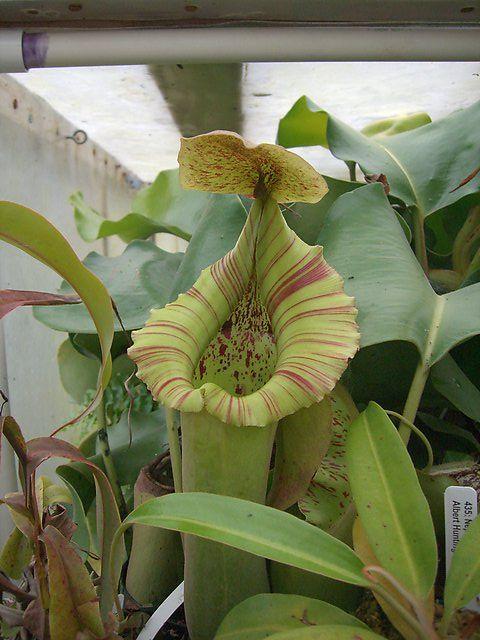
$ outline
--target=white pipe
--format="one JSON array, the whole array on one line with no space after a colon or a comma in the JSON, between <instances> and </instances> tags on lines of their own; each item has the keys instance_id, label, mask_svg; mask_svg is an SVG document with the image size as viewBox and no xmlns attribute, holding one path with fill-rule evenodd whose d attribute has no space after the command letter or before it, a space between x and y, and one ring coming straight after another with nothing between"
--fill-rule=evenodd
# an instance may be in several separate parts
<instances>
[{"instance_id":1,"label":"white pipe","mask_svg":"<svg viewBox=\"0 0 480 640\"><path fill-rule=\"evenodd\" d=\"M14 30L0 29L0 72L22 72L26 71L23 59L22 42L22 38L23 32L20 30Z\"/></svg>"},{"instance_id":2,"label":"white pipe","mask_svg":"<svg viewBox=\"0 0 480 640\"><path fill-rule=\"evenodd\" d=\"M480 61L480 26L401 26L389 27L367 26L321 26L315 27L221 27L154 29L69 30L23 34L23 57L26 68L168 63L202 63L276 61L390 61L396 60L444 61ZM0 63L0 71L18 70L18 42L13 42L16 53L6 57L6 64ZM12 34L5 30L0 38L6 38L3 48L8 49L8 43L13 41ZM6 67L11 63L16 69Z\"/></svg>"}]
</instances>

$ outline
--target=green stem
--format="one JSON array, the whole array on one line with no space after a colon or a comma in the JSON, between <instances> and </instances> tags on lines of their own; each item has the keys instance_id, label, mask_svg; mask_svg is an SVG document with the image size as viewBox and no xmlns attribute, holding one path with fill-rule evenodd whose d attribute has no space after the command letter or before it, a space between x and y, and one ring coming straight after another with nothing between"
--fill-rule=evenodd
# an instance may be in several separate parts
<instances>
[{"instance_id":1,"label":"green stem","mask_svg":"<svg viewBox=\"0 0 480 640\"><path fill-rule=\"evenodd\" d=\"M427 637L432 638L437 638L432 622L433 616L429 616L425 609L423 603L407 590L403 586L396 578L382 567L373 565L375 566L366 566L363 571L371 576L372 573L380 575L387 581L410 606L413 611L418 622L424 631ZM396 611L404 617L403 613L398 610ZM410 621L404 618L407 623Z\"/></svg>"},{"instance_id":2,"label":"green stem","mask_svg":"<svg viewBox=\"0 0 480 640\"><path fill-rule=\"evenodd\" d=\"M406 610L394 596L385 588L378 583L372 585L370 588L389 604L402 618L422 640L436 640L438 637L432 629L424 627L410 612Z\"/></svg>"},{"instance_id":3,"label":"green stem","mask_svg":"<svg viewBox=\"0 0 480 640\"><path fill-rule=\"evenodd\" d=\"M411 433L411 428L407 422L414 423L414 422L429 373L429 368L421 358L417 367L405 404L402 417L402 421L399 426L399 433L407 446Z\"/></svg>"},{"instance_id":4,"label":"green stem","mask_svg":"<svg viewBox=\"0 0 480 640\"><path fill-rule=\"evenodd\" d=\"M425 346L425 350L418 363L403 411L403 417L412 423L414 422L429 373L431 365L433 351L445 309L445 296L437 296L435 307L433 312L430 326L427 332ZM408 443L411 431L409 426L402 422L399 427L399 432L406 445Z\"/></svg>"},{"instance_id":5,"label":"green stem","mask_svg":"<svg viewBox=\"0 0 480 640\"><path fill-rule=\"evenodd\" d=\"M172 469L175 492L179 493L183 491L182 484L182 456L180 444L178 427L176 417L177 412L173 409L165 408L167 429L168 438L170 453L170 457Z\"/></svg>"},{"instance_id":6,"label":"green stem","mask_svg":"<svg viewBox=\"0 0 480 640\"><path fill-rule=\"evenodd\" d=\"M182 466L184 490L188 492L197 491L237 497L264 504L276 424L265 427L238 427L223 423L203 410L201 413L181 413L183 455ZM184 541L185 563L185 606L188 630L192 640L211 640L223 618L237 604L254 594L270 592L265 559L213 542L191 535L186 535Z\"/></svg>"},{"instance_id":7,"label":"green stem","mask_svg":"<svg viewBox=\"0 0 480 640\"><path fill-rule=\"evenodd\" d=\"M346 161L346 164L348 168L349 172L349 180L355 182L356 180L356 162L352 161Z\"/></svg>"},{"instance_id":8,"label":"green stem","mask_svg":"<svg viewBox=\"0 0 480 640\"><path fill-rule=\"evenodd\" d=\"M418 207L414 207L412 213L413 218L414 246L416 256L426 274L428 275L429 269L426 246L423 212Z\"/></svg>"},{"instance_id":9,"label":"green stem","mask_svg":"<svg viewBox=\"0 0 480 640\"><path fill-rule=\"evenodd\" d=\"M115 467L109 444L108 435L106 425L105 408L103 398L96 410L96 415L99 427L97 432L100 452L105 470L107 476L110 482L114 496L122 518L126 515L126 506L124 498L118 478Z\"/></svg>"}]
</instances>

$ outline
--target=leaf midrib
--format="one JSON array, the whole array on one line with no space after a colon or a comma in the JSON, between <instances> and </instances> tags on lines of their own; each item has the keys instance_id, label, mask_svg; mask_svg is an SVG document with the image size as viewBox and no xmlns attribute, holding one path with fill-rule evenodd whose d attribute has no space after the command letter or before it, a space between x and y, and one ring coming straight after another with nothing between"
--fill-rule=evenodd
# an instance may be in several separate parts
<instances>
[{"instance_id":1,"label":"leaf midrib","mask_svg":"<svg viewBox=\"0 0 480 640\"><path fill-rule=\"evenodd\" d=\"M404 551L404 556L406 557L410 572L417 592L420 593L419 585L420 585L419 577L415 569L415 563L410 553L405 553L411 551L411 547L408 543L408 538L400 524L399 514L397 512L395 508L395 503L387 482L386 481L386 476L380 463L380 459L367 421L367 427L366 432L369 444L371 448L373 458L376 464L381 481L384 488L387 501L389 507L399 534L400 542Z\"/></svg>"},{"instance_id":2,"label":"leaf midrib","mask_svg":"<svg viewBox=\"0 0 480 640\"><path fill-rule=\"evenodd\" d=\"M356 574L322 560L322 564L320 565L315 556L297 551L292 551L283 545L276 544L269 541L265 541L257 537L243 533L240 535L232 529L216 525L206 525L204 521L191 518L167 517L164 519L171 522L175 521L180 524L183 523L205 527L214 532L218 532L227 534L236 538L240 537L254 544L263 546L287 554L294 554L297 558L305 560L315 566L322 566L331 569L336 573L351 577L355 579L354 584L360 584L360 577ZM163 517L161 516L144 516L140 521L132 520L131 523L144 524L148 526L158 526L157 522ZM180 529L183 532L191 535L195 535L207 539L212 539L198 533L194 533ZM225 542L221 543L230 546L234 546ZM216 542L221 542L218 540L212 540ZM318 573L316 570L311 572Z\"/></svg>"}]
</instances>

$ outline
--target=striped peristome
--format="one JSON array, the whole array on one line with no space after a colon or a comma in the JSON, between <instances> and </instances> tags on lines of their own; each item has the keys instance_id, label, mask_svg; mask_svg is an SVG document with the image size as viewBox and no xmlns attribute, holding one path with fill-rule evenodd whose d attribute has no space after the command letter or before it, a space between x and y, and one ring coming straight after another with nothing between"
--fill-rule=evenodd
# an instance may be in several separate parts
<instances>
[{"instance_id":1,"label":"striped peristome","mask_svg":"<svg viewBox=\"0 0 480 640\"><path fill-rule=\"evenodd\" d=\"M155 398L169 407L185 412L199 412L205 409L223 422L240 426L265 426L320 400L332 390L358 348L359 336L353 299L345 294L341 277L325 261L321 247L307 245L288 227L274 199L255 199L237 245L221 259L204 270L192 288L163 309L153 310L145 327L133 333L134 344L128 353L138 366L138 377L145 382Z\"/></svg>"}]
</instances>

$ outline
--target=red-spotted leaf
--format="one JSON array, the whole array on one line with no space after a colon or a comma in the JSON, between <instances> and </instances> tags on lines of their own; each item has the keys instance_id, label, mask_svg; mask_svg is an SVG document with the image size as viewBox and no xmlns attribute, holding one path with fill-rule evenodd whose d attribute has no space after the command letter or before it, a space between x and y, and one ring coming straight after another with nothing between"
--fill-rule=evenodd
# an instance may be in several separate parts
<instances>
[{"instance_id":1,"label":"red-spotted leaf","mask_svg":"<svg viewBox=\"0 0 480 640\"><path fill-rule=\"evenodd\" d=\"M47 437L30 440L27 444L28 457L27 472L29 478L41 463L50 458L58 457L85 464L93 474L100 494L97 500L97 515L99 524L98 529L101 534L101 551L102 563L100 589L100 608L103 620L107 620L113 604L113 590L117 586L124 557L124 550L123 543L119 546L115 555L111 574L111 567L108 561L113 536L120 523L120 518L116 502L109 482L102 470L85 457L72 445L62 440Z\"/></svg>"},{"instance_id":2,"label":"red-spotted leaf","mask_svg":"<svg viewBox=\"0 0 480 640\"><path fill-rule=\"evenodd\" d=\"M40 597L29 603L23 614L23 627L32 634L35 639L40 640L46 640L48 632L47 619L46 612L42 605Z\"/></svg>"},{"instance_id":3,"label":"red-spotted leaf","mask_svg":"<svg viewBox=\"0 0 480 640\"><path fill-rule=\"evenodd\" d=\"M79 632L90 632L94 638L102 638L105 634L95 589L83 561L65 537L55 528L48 525L41 536L46 548L48 567L49 601L49 627L51 640L73 640Z\"/></svg>"},{"instance_id":4,"label":"red-spotted leaf","mask_svg":"<svg viewBox=\"0 0 480 640\"><path fill-rule=\"evenodd\" d=\"M6 290L0 290L0 319L15 309L21 306L46 306L72 304L76 304L82 302L78 296L64 295L35 291L29 291L8 289Z\"/></svg>"},{"instance_id":5,"label":"red-spotted leaf","mask_svg":"<svg viewBox=\"0 0 480 640\"><path fill-rule=\"evenodd\" d=\"M7 494L4 497L0 502L6 505L13 521L15 525L28 539L33 540L35 536L35 524L33 516L29 510L25 507L25 498L24 493L16 492Z\"/></svg>"},{"instance_id":6,"label":"red-spotted leaf","mask_svg":"<svg viewBox=\"0 0 480 640\"><path fill-rule=\"evenodd\" d=\"M11 578L16 580L20 579L26 566L29 564L32 557L32 546L30 541L16 526L9 536L0 554L0 570Z\"/></svg>"},{"instance_id":7,"label":"red-spotted leaf","mask_svg":"<svg viewBox=\"0 0 480 640\"><path fill-rule=\"evenodd\" d=\"M26 466L27 456L27 452L26 443L19 426L15 419L11 416L0 416L0 452L1 454L2 440L2 434L4 435L13 449L22 467Z\"/></svg>"},{"instance_id":8,"label":"red-spotted leaf","mask_svg":"<svg viewBox=\"0 0 480 640\"><path fill-rule=\"evenodd\" d=\"M362 623L357 619L333 605L323 601L303 596L277 593L270 593L256 595L245 600L231 610L225 618L218 629L214 640L261 640L276 633L293 631L311 626L319 626L329 624L337 624L363 627Z\"/></svg>"},{"instance_id":9,"label":"red-spotted leaf","mask_svg":"<svg viewBox=\"0 0 480 640\"><path fill-rule=\"evenodd\" d=\"M331 402L329 398L325 398L321 402L300 410L295 413L280 420L277 428L275 444L275 464L272 484L267 501L269 505L279 509L287 509L298 501L306 492L312 478L319 466L330 444L332 429L332 413Z\"/></svg>"},{"instance_id":10,"label":"red-spotted leaf","mask_svg":"<svg viewBox=\"0 0 480 640\"><path fill-rule=\"evenodd\" d=\"M359 415L354 403L348 392L339 383L331 394L333 417L333 432L330 446L309 487L307 492L299 502L299 509L304 515L307 521L320 527L335 535L342 536L344 528L342 524L349 527L353 522L351 489L348 480L345 457L345 449L347 430L352 421Z\"/></svg>"},{"instance_id":11,"label":"red-spotted leaf","mask_svg":"<svg viewBox=\"0 0 480 640\"><path fill-rule=\"evenodd\" d=\"M415 469L399 433L383 409L371 401L368 406L353 422L347 434L346 455L349 478L357 510L369 544L381 565L415 596L423 600L427 598L434 584L437 571L437 546L433 523L428 503L421 489Z\"/></svg>"}]
</instances>

